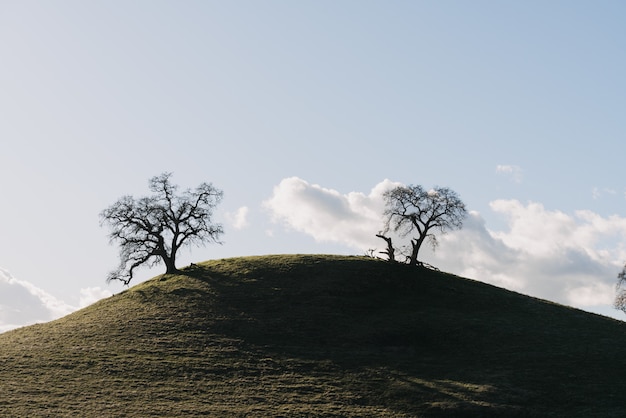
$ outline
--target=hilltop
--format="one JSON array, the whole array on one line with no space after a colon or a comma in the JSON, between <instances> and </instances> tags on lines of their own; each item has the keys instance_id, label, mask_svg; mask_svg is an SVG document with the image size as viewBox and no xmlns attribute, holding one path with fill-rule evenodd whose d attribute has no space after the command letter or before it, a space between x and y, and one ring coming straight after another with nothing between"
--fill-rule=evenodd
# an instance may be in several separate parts
<instances>
[{"instance_id":1,"label":"hilltop","mask_svg":"<svg viewBox=\"0 0 626 418\"><path fill-rule=\"evenodd\" d=\"M179 416L293 416L382 417L521 416L616 417L625 415L626 325L621 322L441 272L360 257L313 255L279 255L212 260L188 267L179 275L161 275L56 321L17 329L0 335L0 416Z\"/></svg>"}]
</instances>

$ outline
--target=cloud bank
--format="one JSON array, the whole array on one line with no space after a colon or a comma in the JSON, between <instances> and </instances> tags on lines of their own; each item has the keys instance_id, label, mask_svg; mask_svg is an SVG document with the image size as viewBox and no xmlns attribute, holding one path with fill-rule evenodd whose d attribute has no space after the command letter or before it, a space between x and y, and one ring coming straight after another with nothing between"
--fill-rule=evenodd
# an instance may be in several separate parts
<instances>
[{"instance_id":1,"label":"cloud bank","mask_svg":"<svg viewBox=\"0 0 626 418\"><path fill-rule=\"evenodd\" d=\"M433 263L462 276L473 278L527 294L582 308L612 304L615 294L616 275L626 254L620 242L626 237L626 219L614 216L606 218L589 211L578 211L573 215L547 210L541 204L532 202L524 204L516 200L497 200L490 203L490 209L507 220L507 228L501 231L489 231L479 213L471 212L463 230L442 237L440 251L425 254Z\"/></svg>"},{"instance_id":2,"label":"cloud bank","mask_svg":"<svg viewBox=\"0 0 626 418\"><path fill-rule=\"evenodd\" d=\"M516 200L495 200L490 203L491 215L506 219L506 227L498 231L491 231L479 212L470 212L462 230L451 232L439 237L439 246L435 252L427 247L423 247L420 258L445 271L489 283L526 294L582 308L612 304L615 293L616 275L626 257L626 248L621 244L626 239L626 218L616 216L604 217L590 211L582 210L570 215L556 210L548 210L539 203L531 202L524 204ZM382 214L384 207L382 196L385 191L400 184L385 180L374 186L369 193L353 192L345 194L293 177L282 180L274 189L272 197L265 202L275 221L312 236L317 240L344 244L363 253L372 248L384 249L384 243L374 235L382 229ZM401 241L393 240L397 247Z\"/></svg>"},{"instance_id":3,"label":"cloud bank","mask_svg":"<svg viewBox=\"0 0 626 418\"><path fill-rule=\"evenodd\" d=\"M353 248L366 249L375 244L374 234L384 228L381 215L384 209L383 192L401 184L385 180L378 184L367 194L356 192L341 194L337 191L309 183L296 177L283 179L274 189L272 197L264 203L264 207L270 210L274 221L281 222L294 230L306 233L318 241L325 241L345 244Z\"/></svg>"},{"instance_id":4,"label":"cloud bank","mask_svg":"<svg viewBox=\"0 0 626 418\"><path fill-rule=\"evenodd\" d=\"M0 332L6 331L23 326L37 323L46 322L62 317L78 309L79 308L68 304L56 298L45 291L28 282L14 278L7 270L0 268ZM97 288L81 288L80 307L86 306L98 300L111 295L110 291Z\"/></svg>"}]
</instances>

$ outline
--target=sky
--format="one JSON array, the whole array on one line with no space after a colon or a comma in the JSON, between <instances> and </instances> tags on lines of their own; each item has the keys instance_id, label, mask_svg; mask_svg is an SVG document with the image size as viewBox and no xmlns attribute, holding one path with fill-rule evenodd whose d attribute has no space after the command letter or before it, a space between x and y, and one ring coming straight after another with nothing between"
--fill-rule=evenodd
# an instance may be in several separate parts
<instances>
[{"instance_id":1,"label":"sky","mask_svg":"<svg viewBox=\"0 0 626 418\"><path fill-rule=\"evenodd\" d=\"M365 254L385 249L385 243L374 235L382 229L383 192L394 186L413 184L448 187L458 193L470 212L462 230L443 235L436 251L424 248L419 258L445 271L584 310L626 320L626 315L612 307L617 276L626 259L626 183L621 162L626 151L626 3L619 1L386 1L244 1L0 0L0 331L55 319L124 289L119 283L106 284L107 274L118 266L118 248L108 242L108 230L100 226L99 213L124 195L147 196L149 178L170 171L174 183L186 190L207 181L225 192L214 219L224 225L223 244L180 250L179 266L216 258L283 253ZM139 270L133 285L164 272L163 265Z\"/></svg>"}]
</instances>

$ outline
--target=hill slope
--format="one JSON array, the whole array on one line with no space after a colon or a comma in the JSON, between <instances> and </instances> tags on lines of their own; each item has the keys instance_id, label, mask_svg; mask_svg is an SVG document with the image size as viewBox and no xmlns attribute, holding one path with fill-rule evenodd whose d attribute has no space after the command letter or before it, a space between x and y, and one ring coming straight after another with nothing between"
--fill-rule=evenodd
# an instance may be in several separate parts
<instances>
[{"instance_id":1,"label":"hill slope","mask_svg":"<svg viewBox=\"0 0 626 418\"><path fill-rule=\"evenodd\" d=\"M59 320L0 334L0 416L377 416L381 417L490 416L624 416L626 410L622 395L626 389L626 326L621 322L528 297L452 275L359 257L293 255L238 258L210 261L185 269L185 274L158 277Z\"/></svg>"}]
</instances>

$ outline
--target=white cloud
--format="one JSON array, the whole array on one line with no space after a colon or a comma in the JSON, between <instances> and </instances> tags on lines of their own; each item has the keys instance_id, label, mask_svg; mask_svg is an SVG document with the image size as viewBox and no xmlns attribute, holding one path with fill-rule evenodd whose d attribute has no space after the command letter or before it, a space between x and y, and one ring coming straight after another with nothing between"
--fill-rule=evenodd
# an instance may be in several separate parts
<instances>
[{"instance_id":1,"label":"white cloud","mask_svg":"<svg viewBox=\"0 0 626 418\"><path fill-rule=\"evenodd\" d=\"M612 305L614 300L615 285L611 283L602 283L592 283L586 286L581 286L570 290L567 295L568 300L576 301L580 306L587 307L605 305Z\"/></svg>"},{"instance_id":2,"label":"white cloud","mask_svg":"<svg viewBox=\"0 0 626 418\"><path fill-rule=\"evenodd\" d=\"M106 289L103 289L99 287L89 287L80 289L80 301L79 303L81 308L92 304L102 299L112 296L112 292Z\"/></svg>"},{"instance_id":3,"label":"white cloud","mask_svg":"<svg viewBox=\"0 0 626 418\"><path fill-rule=\"evenodd\" d=\"M23 326L46 322L62 317L76 311L78 307L70 305L56 298L40 288L26 281L20 280L12 276L7 270L0 268L0 333ZM80 290L80 308L90 305L98 300L112 295L111 291L97 287L89 287Z\"/></svg>"},{"instance_id":4,"label":"white cloud","mask_svg":"<svg viewBox=\"0 0 626 418\"><path fill-rule=\"evenodd\" d=\"M242 206L233 213L226 213L226 217L228 221L235 229L239 230L243 229L249 225L248 219L249 209L247 206Z\"/></svg>"},{"instance_id":5,"label":"white cloud","mask_svg":"<svg viewBox=\"0 0 626 418\"><path fill-rule=\"evenodd\" d=\"M547 210L542 204L532 202L524 204L516 200L495 200L489 204L492 211L506 219L506 227L498 231L489 230L482 216L476 212L470 212L462 230L451 232L439 237L439 246L435 252L428 247L422 249L421 258L445 271L482 281L530 295L582 308L612 304L617 274L626 258L626 219L618 216L604 217L585 209L571 214L556 210ZM282 221L289 227L313 236L316 240L338 242L364 252L374 247L383 248L383 243L373 236L381 229L384 205L382 193L399 184L386 180L375 186L369 194L354 192L343 194L294 177L283 180L274 190L273 196L264 203L276 220ZM401 243L393 239L396 247Z\"/></svg>"},{"instance_id":6,"label":"white cloud","mask_svg":"<svg viewBox=\"0 0 626 418\"><path fill-rule=\"evenodd\" d=\"M514 165L496 165L496 172L504 174L509 175L513 181L517 183L521 183L523 178L523 173L522 169L518 166Z\"/></svg>"},{"instance_id":7,"label":"white cloud","mask_svg":"<svg viewBox=\"0 0 626 418\"><path fill-rule=\"evenodd\" d=\"M382 213L384 209L383 192L401 184L385 180L376 185L368 194L357 192L342 194L337 191L309 183L297 177L285 178L274 188L272 197L264 202L264 206L271 211L274 221L281 221L292 228L310 235L319 241L325 241L342 243L355 248L368 248L376 242L375 234L383 228Z\"/></svg>"},{"instance_id":8,"label":"white cloud","mask_svg":"<svg viewBox=\"0 0 626 418\"><path fill-rule=\"evenodd\" d=\"M68 314L75 310L76 308L67 304L28 282L16 279L6 270L0 268L0 332L26 325L42 322L46 322L63 316Z\"/></svg>"},{"instance_id":9,"label":"white cloud","mask_svg":"<svg viewBox=\"0 0 626 418\"><path fill-rule=\"evenodd\" d=\"M592 195L594 199L598 199L608 194L613 196L617 195L617 191L613 189L607 188L603 188L601 189L597 187L594 187L592 191Z\"/></svg>"},{"instance_id":10,"label":"white cloud","mask_svg":"<svg viewBox=\"0 0 626 418\"><path fill-rule=\"evenodd\" d=\"M620 242L626 238L626 219L617 216L603 217L590 211L577 211L572 216L559 211L546 210L541 204L531 202L525 205L516 200L496 200L490 204L491 210L506 217L508 224L504 231L488 231L479 214L474 213L463 229L441 238L440 252L427 254L428 258L443 269L464 276L488 282L527 294L582 308L600 305L610 305L613 301L617 273L623 260L626 260L626 252Z\"/></svg>"}]
</instances>

